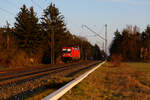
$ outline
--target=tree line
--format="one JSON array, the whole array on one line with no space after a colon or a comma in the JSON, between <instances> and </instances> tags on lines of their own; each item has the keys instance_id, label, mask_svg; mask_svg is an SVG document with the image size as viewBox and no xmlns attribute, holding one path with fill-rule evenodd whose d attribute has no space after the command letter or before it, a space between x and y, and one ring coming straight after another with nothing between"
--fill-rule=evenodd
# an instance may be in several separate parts
<instances>
[{"instance_id":1,"label":"tree line","mask_svg":"<svg viewBox=\"0 0 150 100\"><path fill-rule=\"evenodd\" d=\"M93 45L84 38L78 36L72 35L72 33L68 30L64 21L64 16L60 13L58 8L54 7L56 5L51 3L47 8L43 10L43 14L42 18L38 18L36 12L35 12L33 7L27 8L24 4L15 18L16 20L13 27L10 28L8 21L6 26L0 28L0 65L3 66L19 66L31 64L39 64L43 63L46 64L51 63L51 46L52 41L51 36L52 36L52 32L54 32L54 49L55 63L59 63L61 56L61 48L65 46L79 46L81 53L81 59L84 60L97 60L101 59L102 53L102 52L97 45Z\"/></svg>"},{"instance_id":2,"label":"tree line","mask_svg":"<svg viewBox=\"0 0 150 100\"><path fill-rule=\"evenodd\" d=\"M115 35L110 47L109 51L111 56L115 55L117 56L121 56L123 61L150 61L150 27L149 24L143 32L140 32L139 28L137 26L131 27L133 26L127 26L127 28L126 28L121 32L120 33L117 29L116 32L113 34ZM117 61L117 58L116 59Z\"/></svg>"}]
</instances>

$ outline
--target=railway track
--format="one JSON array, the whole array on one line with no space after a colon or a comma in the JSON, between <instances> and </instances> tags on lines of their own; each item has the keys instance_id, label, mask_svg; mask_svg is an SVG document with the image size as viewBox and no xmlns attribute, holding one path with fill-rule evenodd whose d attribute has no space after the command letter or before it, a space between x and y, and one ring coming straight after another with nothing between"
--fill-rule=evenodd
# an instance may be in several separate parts
<instances>
[{"instance_id":1,"label":"railway track","mask_svg":"<svg viewBox=\"0 0 150 100\"><path fill-rule=\"evenodd\" d=\"M19 100L21 99L29 96L29 94L32 94L39 89L45 89L49 87L50 88L54 88L62 84L57 84L57 80L58 80L64 77L71 77L75 75L77 73L84 70L91 68L95 65L100 63L100 61L83 61L85 62L72 63L60 65L44 65L31 67L21 68L12 69L0 71L0 100Z\"/></svg>"},{"instance_id":2,"label":"railway track","mask_svg":"<svg viewBox=\"0 0 150 100\"><path fill-rule=\"evenodd\" d=\"M97 62L93 62L85 61L87 62L82 62L70 64L60 65L52 65L44 66L34 67L20 68L9 70L0 71L0 86L5 85L11 83L15 83L13 82L17 83L26 81L35 79L48 75L53 75L53 74L61 72L67 70L72 69L76 67L78 67L82 65L89 65L87 64L92 65L99 63Z\"/></svg>"}]
</instances>

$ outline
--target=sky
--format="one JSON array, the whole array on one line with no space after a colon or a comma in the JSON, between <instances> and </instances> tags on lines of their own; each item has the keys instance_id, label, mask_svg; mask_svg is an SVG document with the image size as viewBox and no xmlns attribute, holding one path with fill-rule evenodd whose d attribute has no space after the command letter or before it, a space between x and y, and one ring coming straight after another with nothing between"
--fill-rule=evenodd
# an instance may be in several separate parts
<instances>
[{"instance_id":1,"label":"sky","mask_svg":"<svg viewBox=\"0 0 150 100\"><path fill-rule=\"evenodd\" d=\"M43 14L43 9L47 8L50 4L51 2L54 3L61 13L65 18L65 22L67 25L68 30L72 32L74 34L79 35L85 37L93 44L98 44L101 49L104 41L98 37L94 37L92 32L88 31L86 28L82 28L81 25L86 25L93 30L98 33L103 37L104 37L104 32L105 32L104 28L105 24L107 24L108 40L108 48L114 36L113 34L116 29L120 31L122 31L126 26L127 25L133 25L131 26L137 25L140 29L142 31L145 29L148 24L150 24L150 12L149 14L150 8L150 0L1 0L0 3L0 27L6 25L6 21L8 21L13 28L16 16L23 4L26 4L29 9L32 5L34 7L35 13L36 11L38 17L41 18Z\"/></svg>"}]
</instances>

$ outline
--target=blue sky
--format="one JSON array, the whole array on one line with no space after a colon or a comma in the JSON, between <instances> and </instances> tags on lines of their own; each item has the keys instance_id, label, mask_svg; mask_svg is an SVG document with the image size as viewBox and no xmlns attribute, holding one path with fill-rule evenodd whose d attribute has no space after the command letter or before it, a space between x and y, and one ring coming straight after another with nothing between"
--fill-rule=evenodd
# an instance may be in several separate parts
<instances>
[{"instance_id":1,"label":"blue sky","mask_svg":"<svg viewBox=\"0 0 150 100\"><path fill-rule=\"evenodd\" d=\"M77 35L85 36L92 35L92 33L85 29L80 28L84 24L88 26L94 30L99 33L101 33L101 36L104 36L104 25L107 24L108 26L108 34L109 44L113 37L113 32L118 28L120 31L128 25L136 25L143 31L150 22L150 12L149 14L150 8L150 0L31 0L1 0L0 3L0 26L4 26L6 24L6 20L13 26L14 21L15 23L15 18L14 18L19 11L23 4L27 4L27 7L34 6L35 12L37 12L37 14L40 19L41 15L42 17L43 11L41 8L45 9L51 2L55 3L57 8L59 8L60 12L65 16L65 23L66 23L69 30L73 33ZM97 37L87 37L87 39L93 43L97 43L101 47L102 47L103 41ZM3 11L6 10L8 11Z\"/></svg>"}]
</instances>

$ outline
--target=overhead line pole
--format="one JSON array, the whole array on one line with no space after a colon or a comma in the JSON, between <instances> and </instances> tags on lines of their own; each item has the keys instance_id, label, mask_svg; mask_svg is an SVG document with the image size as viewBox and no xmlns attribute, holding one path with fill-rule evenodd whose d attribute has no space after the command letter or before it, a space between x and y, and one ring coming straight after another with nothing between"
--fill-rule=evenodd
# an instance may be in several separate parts
<instances>
[{"instance_id":1,"label":"overhead line pole","mask_svg":"<svg viewBox=\"0 0 150 100\"><path fill-rule=\"evenodd\" d=\"M55 57L54 48L54 27L52 28L51 39L51 64L55 64L54 58L55 60L54 55Z\"/></svg>"},{"instance_id":2,"label":"overhead line pole","mask_svg":"<svg viewBox=\"0 0 150 100\"><path fill-rule=\"evenodd\" d=\"M49 29L51 27L52 28L51 31L52 32L51 35L51 44L50 42L51 46L51 64L55 64L55 56L54 58L55 54L54 45L54 39L55 41L54 36L54 28L55 30L54 26L51 26L50 22L47 16L46 16Z\"/></svg>"},{"instance_id":3,"label":"overhead line pole","mask_svg":"<svg viewBox=\"0 0 150 100\"><path fill-rule=\"evenodd\" d=\"M107 24L105 24L105 52L107 55Z\"/></svg>"}]
</instances>

